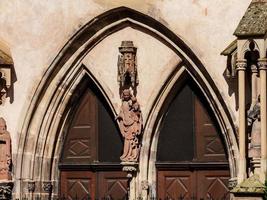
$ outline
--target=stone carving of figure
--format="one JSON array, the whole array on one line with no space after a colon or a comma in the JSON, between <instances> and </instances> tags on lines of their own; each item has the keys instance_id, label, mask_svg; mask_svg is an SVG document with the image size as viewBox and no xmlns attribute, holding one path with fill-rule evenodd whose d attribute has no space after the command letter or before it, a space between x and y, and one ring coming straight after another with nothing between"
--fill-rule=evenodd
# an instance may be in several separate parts
<instances>
[{"instance_id":1,"label":"stone carving of figure","mask_svg":"<svg viewBox=\"0 0 267 200\"><path fill-rule=\"evenodd\" d=\"M119 127L122 135L124 139L124 144L123 155L120 157L121 161L126 162L137 162L138 160L140 148L140 138L142 130L142 117L139 103L137 101L136 97L134 97L131 93L130 89L125 89L122 93L122 104L120 110L120 112L117 118L117 119L119 123Z\"/></svg>"},{"instance_id":2,"label":"stone carving of figure","mask_svg":"<svg viewBox=\"0 0 267 200\"><path fill-rule=\"evenodd\" d=\"M251 160L251 165L252 171L255 171L255 168L259 168L259 165L261 153L261 139L260 120L260 96L258 96L258 99L254 106L252 108L248 113L248 127L250 135L250 141L248 151L248 156Z\"/></svg>"},{"instance_id":3,"label":"stone carving of figure","mask_svg":"<svg viewBox=\"0 0 267 200\"><path fill-rule=\"evenodd\" d=\"M11 138L9 133L7 130L6 123L4 119L2 118L0 118L0 180L11 180L11 167L12 163L11 156Z\"/></svg>"}]
</instances>

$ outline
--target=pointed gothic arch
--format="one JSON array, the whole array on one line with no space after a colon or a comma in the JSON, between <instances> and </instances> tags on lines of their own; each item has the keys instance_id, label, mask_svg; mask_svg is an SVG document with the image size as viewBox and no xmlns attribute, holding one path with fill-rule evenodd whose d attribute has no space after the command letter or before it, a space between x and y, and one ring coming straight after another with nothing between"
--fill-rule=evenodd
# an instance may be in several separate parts
<instances>
[{"instance_id":1,"label":"pointed gothic arch","mask_svg":"<svg viewBox=\"0 0 267 200\"><path fill-rule=\"evenodd\" d=\"M123 7L119 7L106 12L93 19L80 29L65 45L48 68L33 95L31 101L28 106L21 128L16 162L16 194L18 198L27 193L28 182L34 181L37 189L35 192L41 194L43 191L43 185L50 181L54 186L52 194L57 196L58 161L58 157L60 150L60 134L62 134L62 125L67 118L70 111L69 102L77 87L83 78L87 76L97 85L108 103L115 117L116 112L110 98L111 95L106 85L102 84L100 80L96 80L93 75L84 68L81 62L85 55L89 52L100 42L109 35L128 26L135 28L151 35L162 42L175 52L183 61L181 66L178 66L172 73L161 90L151 109L148 120L145 123L145 127L143 140L151 142L143 144L140 157L140 173L136 180L142 181L144 178L153 181L153 177L149 175L151 171L150 159L152 158L155 135L153 132L158 121L158 113L161 108L166 97L171 92L171 88L184 76L185 72L193 78L200 87L207 100L211 103L211 107L214 112L222 130L225 142L227 146L231 169L231 176L236 177L236 158L238 155L238 151L235 134L235 130L231 115L220 93L212 79L203 65L190 48L175 34L165 26L151 17L129 8Z\"/></svg>"},{"instance_id":2,"label":"pointed gothic arch","mask_svg":"<svg viewBox=\"0 0 267 200\"><path fill-rule=\"evenodd\" d=\"M157 196L156 186L157 180L157 172L155 163L157 159L158 144L163 118L169 105L173 98L184 84L189 80L193 81L193 82L197 87L200 91L204 98L209 104L222 135L220 135L223 140L228 158L231 178L234 180L237 175L237 164L236 157L238 154L236 141L233 141L231 137L235 137L235 133L231 131L231 127L224 121L225 119L224 113L222 112L220 103L218 99L211 96L208 83L205 83L201 77L193 72L191 67L187 65L189 63L184 62L180 63L161 89L161 91L158 95L158 98L156 98L145 126L144 137L143 141L144 141L141 152L140 161L140 167L141 165L140 174L141 182L147 179L148 184L152 186L149 195L154 197Z\"/></svg>"}]
</instances>

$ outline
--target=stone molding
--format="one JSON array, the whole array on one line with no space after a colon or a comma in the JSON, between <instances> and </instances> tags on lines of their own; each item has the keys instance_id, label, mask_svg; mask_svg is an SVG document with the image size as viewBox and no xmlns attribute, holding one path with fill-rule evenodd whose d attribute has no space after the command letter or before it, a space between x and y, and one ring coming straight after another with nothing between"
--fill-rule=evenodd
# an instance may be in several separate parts
<instances>
[{"instance_id":1,"label":"stone molding","mask_svg":"<svg viewBox=\"0 0 267 200\"><path fill-rule=\"evenodd\" d=\"M258 62L259 70L267 70L267 58L262 58L264 59L258 59Z\"/></svg>"},{"instance_id":2,"label":"stone molding","mask_svg":"<svg viewBox=\"0 0 267 200\"><path fill-rule=\"evenodd\" d=\"M247 61L245 60L237 60L236 65L236 70L239 71L245 71L247 67Z\"/></svg>"},{"instance_id":3,"label":"stone molding","mask_svg":"<svg viewBox=\"0 0 267 200\"><path fill-rule=\"evenodd\" d=\"M191 77L196 80L211 106L222 130L223 136L229 150L230 172L232 177L236 177L236 163L234 158L238 157L236 135L233 120L233 116L228 109L217 87L206 69L190 48L175 34L162 24L150 17L129 8L121 7L109 11L95 18L77 32L59 53L47 70L33 95L24 118L20 132L21 132L17 153L16 174L16 184L20 185L22 178L27 179L39 180L43 182L47 180L57 180L59 176L58 159L60 152L60 147L59 141L62 141L63 133L60 127L66 118L71 109L69 102L76 89L83 78L88 78L95 82L109 103L114 116L117 115L111 100L112 99L107 87L100 84L98 80L80 64L83 57L88 52L99 42L110 34L122 29L127 25L134 25L136 29L142 30L169 46L180 56L182 55L183 61L180 65L175 68L165 82L161 89L158 99L155 99L155 103L150 109L143 136L143 140L148 142L143 144L140 155L140 159L139 172L136 176L146 177L153 182L156 178L153 167L149 166L154 163L153 157L156 145L152 144L158 137L157 132L158 116L161 116L161 109L167 96L175 89L177 82L182 81L182 77ZM23 194L22 189L18 187L15 192L17 196ZM55 187L57 186L53 186L52 195L56 195ZM144 180L137 177L134 181L139 181ZM35 152L30 157L29 152ZM44 148L36 148L37 145ZM38 138L45 138L42 140L38 140ZM50 145L55 143L55 147ZM33 141L39 142L32 144ZM58 113L64 113L64 116Z\"/></svg>"}]
</instances>

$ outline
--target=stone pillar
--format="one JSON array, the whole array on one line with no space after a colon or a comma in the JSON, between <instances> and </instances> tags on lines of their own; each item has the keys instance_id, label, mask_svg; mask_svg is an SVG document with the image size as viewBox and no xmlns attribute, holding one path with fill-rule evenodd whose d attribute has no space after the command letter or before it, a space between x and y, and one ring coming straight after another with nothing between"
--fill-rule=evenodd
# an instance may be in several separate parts
<instances>
[{"instance_id":1,"label":"stone pillar","mask_svg":"<svg viewBox=\"0 0 267 200\"><path fill-rule=\"evenodd\" d=\"M258 63L260 74L260 104L261 110L260 114L261 118L261 167L260 180L264 183L266 178L266 174L267 170L266 171L267 163L267 151L266 153L267 139L266 135L267 133L267 126L266 111L267 105L266 107L267 102L267 98L266 85L267 84L266 77L267 64L267 60L265 57L264 59L260 59L259 58Z\"/></svg>"},{"instance_id":2,"label":"stone pillar","mask_svg":"<svg viewBox=\"0 0 267 200\"><path fill-rule=\"evenodd\" d=\"M237 60L238 83L238 87L239 105L239 132L238 130L239 138L239 159L238 178L238 183L240 183L244 180L245 180L247 176L246 171L246 118L245 99L245 73L246 67L247 65L246 60Z\"/></svg>"}]
</instances>

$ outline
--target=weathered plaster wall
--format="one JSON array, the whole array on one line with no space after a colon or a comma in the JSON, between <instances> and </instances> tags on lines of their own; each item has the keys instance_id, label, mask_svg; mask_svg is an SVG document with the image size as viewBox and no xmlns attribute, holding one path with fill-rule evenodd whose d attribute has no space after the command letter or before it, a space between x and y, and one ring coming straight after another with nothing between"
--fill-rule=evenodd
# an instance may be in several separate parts
<instances>
[{"instance_id":1,"label":"weathered plaster wall","mask_svg":"<svg viewBox=\"0 0 267 200\"><path fill-rule=\"evenodd\" d=\"M235 38L232 34L234 30L249 4L250 0L235 0L227 1L219 0L215 1L209 0L139 0L119 0L115 1L103 0L75 0L56 1L52 0L42 1L27 0L23 1L19 0L4 0L0 2L0 23L1 29L0 34L0 38L9 45L14 60L17 79L14 86L14 102L11 104L7 102L4 107L0 106L0 115L6 119L12 136L14 152L16 152L18 138L21 127L31 99L38 84L41 79L43 74L63 46L76 31L94 17L112 8L120 6L127 6L151 16L165 25L173 31L185 41L202 62L218 86L221 93L225 98L231 112L235 113L235 109L234 98L228 96L228 87L222 75L225 68L226 57L220 56L220 52ZM111 44L116 44L109 59L117 59L117 46L120 45L118 35L109 37L114 40ZM142 85L143 89L139 94L139 100L147 93L144 92L149 90L149 85ZM111 53L108 45L101 50L102 54ZM140 47L139 55L145 59L146 52ZM142 36L138 36L139 40L133 43L137 45L141 45ZM89 67L97 73L100 73L99 69L106 71L101 68ZM167 57L171 58L173 53L166 51ZM125 29L123 39L127 39L127 29ZM115 69L115 66L104 65L110 69ZM143 64L141 58L138 62L141 68ZM129 39L136 38L130 34ZM114 87L118 85L114 80ZM145 74L140 74L140 76L145 76ZM164 63L167 64L167 58ZM163 47L161 51L165 51Z\"/></svg>"}]
</instances>

